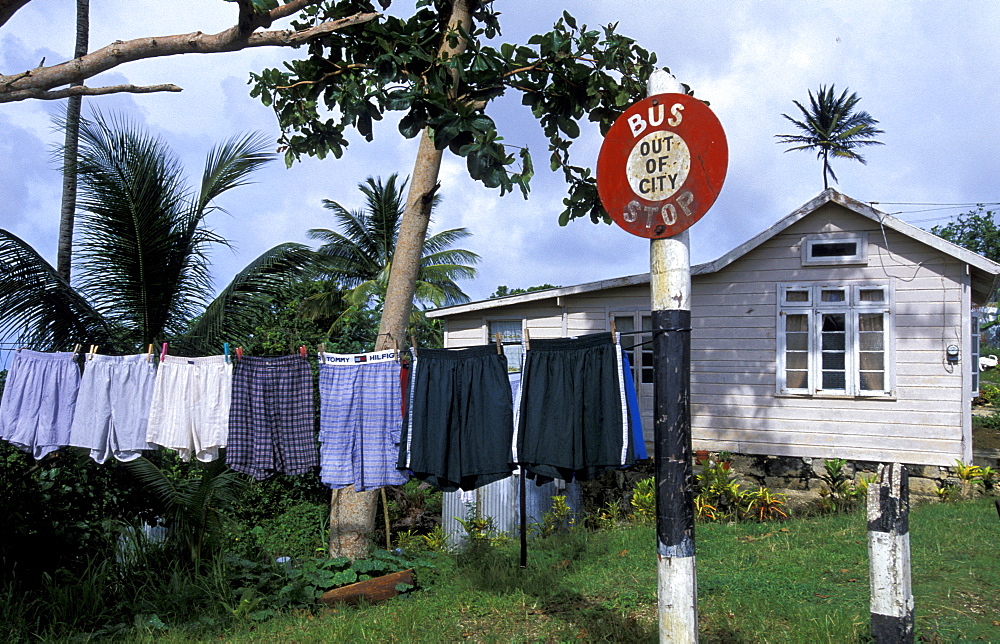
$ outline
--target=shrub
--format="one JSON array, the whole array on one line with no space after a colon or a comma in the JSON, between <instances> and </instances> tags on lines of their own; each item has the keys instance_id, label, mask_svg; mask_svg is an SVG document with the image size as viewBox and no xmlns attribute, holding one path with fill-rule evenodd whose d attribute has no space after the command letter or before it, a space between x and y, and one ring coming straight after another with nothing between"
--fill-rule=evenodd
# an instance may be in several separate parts
<instances>
[{"instance_id":1,"label":"shrub","mask_svg":"<svg viewBox=\"0 0 1000 644\"><path fill-rule=\"evenodd\" d=\"M288 556L297 558L312 557L325 553L328 546L329 506L305 502L296 505L275 517L264 521L253 530L261 546L273 557Z\"/></svg>"},{"instance_id":2,"label":"shrub","mask_svg":"<svg viewBox=\"0 0 1000 644\"><path fill-rule=\"evenodd\" d=\"M996 405L1000 400L1000 386L990 382L980 381L979 394L973 401L974 405Z\"/></svg>"},{"instance_id":3,"label":"shrub","mask_svg":"<svg viewBox=\"0 0 1000 644\"><path fill-rule=\"evenodd\" d=\"M788 515L782 508L786 500L786 495L772 492L767 487L760 487L758 490L746 493L744 498L748 500L743 515L747 518L751 518L761 522L780 519L787 519Z\"/></svg>"},{"instance_id":4,"label":"shrub","mask_svg":"<svg viewBox=\"0 0 1000 644\"><path fill-rule=\"evenodd\" d=\"M655 477L650 477L637 482L630 499L633 520L638 523L647 524L655 522L656 518L656 488Z\"/></svg>"}]
</instances>

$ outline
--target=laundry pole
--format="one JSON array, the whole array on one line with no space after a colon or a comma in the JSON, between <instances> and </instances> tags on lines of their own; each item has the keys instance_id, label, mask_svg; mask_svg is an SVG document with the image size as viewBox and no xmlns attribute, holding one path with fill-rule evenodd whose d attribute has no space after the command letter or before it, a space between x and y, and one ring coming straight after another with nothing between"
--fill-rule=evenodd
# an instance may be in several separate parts
<instances>
[{"instance_id":1,"label":"laundry pole","mask_svg":"<svg viewBox=\"0 0 1000 644\"><path fill-rule=\"evenodd\" d=\"M692 451L689 396L690 376L691 284L689 230L685 230L673 237L650 239L650 278L654 373L654 429L657 535L659 639L661 643L698 642L697 591L694 536ZM657 70L647 82L647 96L683 92L683 87L670 73Z\"/></svg>"}]
</instances>

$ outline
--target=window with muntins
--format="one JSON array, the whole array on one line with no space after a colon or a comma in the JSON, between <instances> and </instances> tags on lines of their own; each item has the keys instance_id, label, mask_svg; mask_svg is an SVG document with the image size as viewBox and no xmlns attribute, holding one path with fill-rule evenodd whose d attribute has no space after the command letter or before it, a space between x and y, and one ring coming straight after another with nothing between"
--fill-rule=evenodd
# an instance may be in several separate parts
<instances>
[{"instance_id":1,"label":"window with muntins","mask_svg":"<svg viewBox=\"0 0 1000 644\"><path fill-rule=\"evenodd\" d=\"M861 284L778 284L777 389L782 394L861 396L889 396L893 394L894 368L892 359L893 333L892 291L889 283Z\"/></svg>"},{"instance_id":2,"label":"window with muntins","mask_svg":"<svg viewBox=\"0 0 1000 644\"><path fill-rule=\"evenodd\" d=\"M503 351L507 359L509 372L521 372L524 359L524 346L520 344L523 340L522 320L494 320L488 321L488 332L490 341L494 341L498 332L501 340Z\"/></svg>"},{"instance_id":3,"label":"window with muntins","mask_svg":"<svg viewBox=\"0 0 1000 644\"><path fill-rule=\"evenodd\" d=\"M617 331L629 335L622 335L620 339L621 345L628 358L633 370L634 382L642 384L654 384L654 376L651 315L646 313L624 313L614 312L612 316ZM636 331L650 331L650 333L641 333L631 334Z\"/></svg>"}]
</instances>

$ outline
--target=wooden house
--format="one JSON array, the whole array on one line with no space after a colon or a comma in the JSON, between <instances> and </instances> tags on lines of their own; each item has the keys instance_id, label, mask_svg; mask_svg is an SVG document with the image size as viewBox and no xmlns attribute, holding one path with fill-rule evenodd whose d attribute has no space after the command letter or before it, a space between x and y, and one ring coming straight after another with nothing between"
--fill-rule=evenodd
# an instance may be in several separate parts
<instances>
[{"instance_id":1,"label":"wooden house","mask_svg":"<svg viewBox=\"0 0 1000 644\"><path fill-rule=\"evenodd\" d=\"M974 305L985 303L992 294L1000 265L830 189L717 260L692 267L691 416L694 448L760 455L898 462L943 466L972 459L971 401L978 387L978 324L972 312ZM498 333L508 340L573 336L607 330L636 331L650 328L649 274L642 274L451 306L427 312L445 322L445 347L481 345ZM652 350L647 335L622 335L640 392L647 444L652 442ZM523 353L519 345L506 346L511 365L518 365Z\"/></svg>"}]
</instances>

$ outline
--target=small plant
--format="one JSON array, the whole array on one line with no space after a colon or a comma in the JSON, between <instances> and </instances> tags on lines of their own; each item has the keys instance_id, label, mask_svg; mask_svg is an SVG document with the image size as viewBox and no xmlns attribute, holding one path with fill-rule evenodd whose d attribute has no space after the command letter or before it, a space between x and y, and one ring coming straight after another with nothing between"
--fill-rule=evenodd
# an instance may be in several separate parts
<instances>
[{"instance_id":1,"label":"small plant","mask_svg":"<svg viewBox=\"0 0 1000 644\"><path fill-rule=\"evenodd\" d=\"M981 482L985 491L989 492L997 488L997 484L998 472L989 466L981 467L980 474Z\"/></svg>"},{"instance_id":2,"label":"small plant","mask_svg":"<svg viewBox=\"0 0 1000 644\"><path fill-rule=\"evenodd\" d=\"M541 523L536 525L538 536L547 537L552 535L567 527L572 528L574 523L572 515L572 508L567 504L565 495L556 495L551 497L552 505L549 511L544 514Z\"/></svg>"},{"instance_id":3,"label":"small plant","mask_svg":"<svg viewBox=\"0 0 1000 644\"><path fill-rule=\"evenodd\" d=\"M731 470L728 463L708 461L695 476L696 495L703 497L701 502L712 508L715 520L730 518L738 519L744 502L743 498L745 493L741 490L735 474Z\"/></svg>"},{"instance_id":4,"label":"small plant","mask_svg":"<svg viewBox=\"0 0 1000 644\"><path fill-rule=\"evenodd\" d=\"M940 501L951 501L954 497L954 486L947 483L941 483L935 490L936 495Z\"/></svg>"},{"instance_id":5,"label":"small plant","mask_svg":"<svg viewBox=\"0 0 1000 644\"><path fill-rule=\"evenodd\" d=\"M855 487L857 492L857 496L863 499L867 497L867 493L870 486L873 483L877 480L877 474L872 474L868 475L861 475L855 483Z\"/></svg>"},{"instance_id":6,"label":"small plant","mask_svg":"<svg viewBox=\"0 0 1000 644\"><path fill-rule=\"evenodd\" d=\"M982 470L980 466L972 464L965 464L960 460L956 459L956 464L952 468L959 480L959 496L963 499L968 499L976 496L976 485L981 482L982 474Z\"/></svg>"},{"instance_id":7,"label":"small plant","mask_svg":"<svg viewBox=\"0 0 1000 644\"><path fill-rule=\"evenodd\" d=\"M990 382L980 381L979 394L973 401L973 405L996 405L1000 400L1000 386Z\"/></svg>"},{"instance_id":8,"label":"small plant","mask_svg":"<svg viewBox=\"0 0 1000 644\"><path fill-rule=\"evenodd\" d=\"M762 522L779 519L787 519L788 515L782 508L786 500L786 495L772 492L767 487L760 487L758 490L746 493L745 497L748 501L744 511L744 516L752 518Z\"/></svg>"},{"instance_id":9,"label":"small plant","mask_svg":"<svg viewBox=\"0 0 1000 644\"><path fill-rule=\"evenodd\" d=\"M473 548L478 548L484 546L499 546L509 542L509 537L505 534L501 533L496 526L492 516L479 516L478 504L471 503L467 505L466 519L455 517L465 530L468 539Z\"/></svg>"},{"instance_id":10,"label":"small plant","mask_svg":"<svg viewBox=\"0 0 1000 644\"><path fill-rule=\"evenodd\" d=\"M618 527L624 521L624 514L619 503L615 501L608 501L596 514L587 518L594 529L601 530L611 530Z\"/></svg>"},{"instance_id":11,"label":"small plant","mask_svg":"<svg viewBox=\"0 0 1000 644\"><path fill-rule=\"evenodd\" d=\"M827 486L820 493L820 499L816 500L820 511L825 513L852 510L857 504L858 498L861 493L859 488L847 474L847 462L845 458L824 459L824 472L820 477Z\"/></svg>"},{"instance_id":12,"label":"small plant","mask_svg":"<svg viewBox=\"0 0 1000 644\"><path fill-rule=\"evenodd\" d=\"M442 552L446 551L448 547L447 542L447 536L442 526L437 524L427 535L422 536L428 551L435 552Z\"/></svg>"},{"instance_id":13,"label":"small plant","mask_svg":"<svg viewBox=\"0 0 1000 644\"><path fill-rule=\"evenodd\" d=\"M654 522L656 518L656 485L654 476L638 481L635 486L630 500L630 504L632 508L632 517L637 523L646 524Z\"/></svg>"},{"instance_id":14,"label":"small plant","mask_svg":"<svg viewBox=\"0 0 1000 644\"><path fill-rule=\"evenodd\" d=\"M965 464L960 460L956 459L956 464L952 467L960 481L974 481L981 478L981 467L973 464Z\"/></svg>"},{"instance_id":15,"label":"small plant","mask_svg":"<svg viewBox=\"0 0 1000 644\"><path fill-rule=\"evenodd\" d=\"M708 521L717 521L716 508L707 501L703 494L698 494L693 498L695 513L695 518Z\"/></svg>"}]
</instances>

